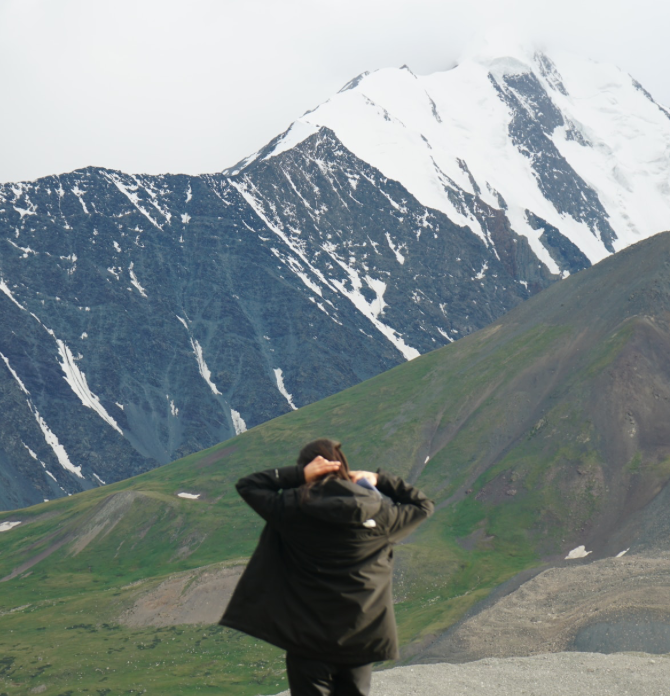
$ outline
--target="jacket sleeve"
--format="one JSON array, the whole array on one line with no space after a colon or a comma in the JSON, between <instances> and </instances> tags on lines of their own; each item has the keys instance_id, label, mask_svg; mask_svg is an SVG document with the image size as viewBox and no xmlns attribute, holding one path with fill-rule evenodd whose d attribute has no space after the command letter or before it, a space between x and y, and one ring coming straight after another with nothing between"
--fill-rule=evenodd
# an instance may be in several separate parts
<instances>
[{"instance_id":1,"label":"jacket sleeve","mask_svg":"<svg viewBox=\"0 0 670 696\"><path fill-rule=\"evenodd\" d=\"M395 514L392 519L389 534L390 542L396 542L407 536L412 532L425 520L434 513L434 504L419 490L408 484L399 477L392 476L379 469L378 476L377 489L396 503Z\"/></svg>"},{"instance_id":2,"label":"jacket sleeve","mask_svg":"<svg viewBox=\"0 0 670 696\"><path fill-rule=\"evenodd\" d=\"M284 496L280 495L281 490L296 488L305 483L303 471L297 466L289 466L255 473L240 479L236 485L237 492L253 510L268 522L279 524L284 516L285 504Z\"/></svg>"}]
</instances>

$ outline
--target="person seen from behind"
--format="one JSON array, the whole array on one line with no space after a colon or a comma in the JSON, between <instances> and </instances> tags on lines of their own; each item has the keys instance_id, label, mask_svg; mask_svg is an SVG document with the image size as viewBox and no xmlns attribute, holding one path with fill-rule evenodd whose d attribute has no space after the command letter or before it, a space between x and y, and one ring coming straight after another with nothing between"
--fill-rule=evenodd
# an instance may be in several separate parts
<instances>
[{"instance_id":1,"label":"person seen from behind","mask_svg":"<svg viewBox=\"0 0 670 696\"><path fill-rule=\"evenodd\" d=\"M292 696L367 696L370 691L372 663L399 658L392 594L393 544L407 536L434 512L433 503L420 491L387 472L351 471L339 442L321 438L303 447L296 465L254 473L235 484L240 495L267 523L254 553L237 586L220 624L249 634L286 650L287 675Z\"/></svg>"}]
</instances>

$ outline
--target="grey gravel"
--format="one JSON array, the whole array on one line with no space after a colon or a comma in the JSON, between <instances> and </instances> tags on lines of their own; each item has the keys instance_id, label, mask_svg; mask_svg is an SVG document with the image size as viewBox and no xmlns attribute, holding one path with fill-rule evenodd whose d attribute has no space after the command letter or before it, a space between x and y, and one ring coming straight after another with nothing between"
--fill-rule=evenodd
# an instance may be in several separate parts
<instances>
[{"instance_id":1,"label":"grey gravel","mask_svg":"<svg viewBox=\"0 0 670 696\"><path fill-rule=\"evenodd\" d=\"M658 551L654 555L638 554L604 559L582 565L550 568L524 583L513 592L498 599L478 613L450 629L420 653L416 661L423 663L464 663L487 658L503 658L575 651L606 653L664 653L670 650L670 553Z\"/></svg>"},{"instance_id":2,"label":"grey gravel","mask_svg":"<svg viewBox=\"0 0 670 696\"><path fill-rule=\"evenodd\" d=\"M655 655L636 653L621 653L611 654L564 652L529 657L489 658L465 664L441 663L400 667L374 673L371 696L497 696L668 696L670 692L670 655ZM288 696L289 692L285 691L280 696Z\"/></svg>"}]
</instances>

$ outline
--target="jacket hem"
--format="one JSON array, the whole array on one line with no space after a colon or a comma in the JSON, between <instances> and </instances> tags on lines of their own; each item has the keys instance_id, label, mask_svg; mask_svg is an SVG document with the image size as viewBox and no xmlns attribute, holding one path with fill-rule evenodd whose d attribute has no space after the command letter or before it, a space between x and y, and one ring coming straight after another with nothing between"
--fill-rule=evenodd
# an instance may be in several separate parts
<instances>
[{"instance_id":1,"label":"jacket hem","mask_svg":"<svg viewBox=\"0 0 670 696\"><path fill-rule=\"evenodd\" d=\"M224 617L219 621L220 625L245 633L251 636L264 641L296 656L306 659L322 661L348 665L359 665L400 659L398 650L381 653L365 653L360 651L350 655L338 654L338 649L334 648L331 654L324 652L311 650L279 640L263 631L242 627L234 621L229 620Z\"/></svg>"}]
</instances>

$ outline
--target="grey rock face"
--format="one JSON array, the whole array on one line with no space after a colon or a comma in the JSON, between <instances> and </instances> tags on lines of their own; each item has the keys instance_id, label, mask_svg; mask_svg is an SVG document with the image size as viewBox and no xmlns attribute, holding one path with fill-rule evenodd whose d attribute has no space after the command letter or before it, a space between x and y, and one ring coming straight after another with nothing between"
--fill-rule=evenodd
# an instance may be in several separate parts
<instances>
[{"instance_id":1,"label":"grey rock face","mask_svg":"<svg viewBox=\"0 0 670 696\"><path fill-rule=\"evenodd\" d=\"M501 79L489 76L501 99L510 108L512 115L509 127L510 136L520 152L533 162L533 170L541 191L560 213L570 215L574 218L585 223L610 252L614 251L613 242L617 237L609 222L608 215L595 190L585 182L561 154L551 139L552 134L558 126L569 126L545 89L533 73L523 73L518 75L506 75ZM584 139L575 129L567 128L573 139ZM559 81L560 76L554 72L553 77ZM556 88L560 90L562 83L558 82Z\"/></svg>"},{"instance_id":2,"label":"grey rock face","mask_svg":"<svg viewBox=\"0 0 670 696\"><path fill-rule=\"evenodd\" d=\"M592 265L590 261L582 251L556 228L538 216L527 210L526 217L530 225L533 229L542 231L540 240L560 268L567 269L570 273L574 273L589 267Z\"/></svg>"}]
</instances>

